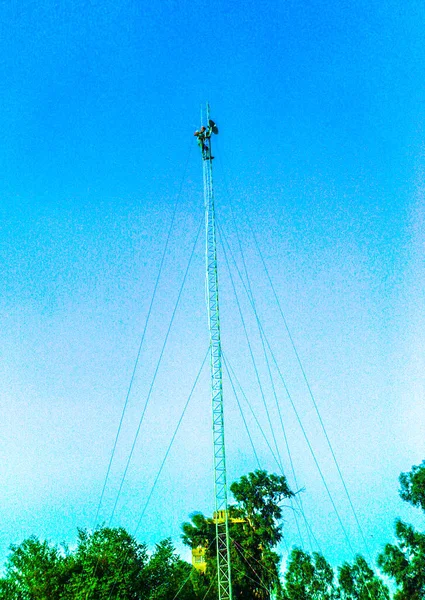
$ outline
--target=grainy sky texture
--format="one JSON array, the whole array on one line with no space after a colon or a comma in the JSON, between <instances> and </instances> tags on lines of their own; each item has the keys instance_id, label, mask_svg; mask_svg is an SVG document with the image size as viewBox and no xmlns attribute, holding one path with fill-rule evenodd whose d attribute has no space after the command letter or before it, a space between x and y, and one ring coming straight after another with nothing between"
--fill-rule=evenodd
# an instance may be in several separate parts
<instances>
[{"instance_id":1,"label":"grainy sky texture","mask_svg":"<svg viewBox=\"0 0 425 600\"><path fill-rule=\"evenodd\" d=\"M258 249L268 269L372 555L391 538L396 515L412 521L418 517L397 499L398 474L425 459L424 137L425 7L420 1L199 2L91 1L4 2L0 9L0 258L1 355L0 486L0 558L3 562L9 546L32 534L57 542L75 539L76 526L92 528L176 202L177 210L120 437L100 510L99 521L125 526L151 545L169 535L178 544L180 524L195 510L211 513L213 502L208 370L204 369L142 520L144 507L208 345L204 281L204 239L201 233L160 364L159 357L203 212L201 163L193 132L199 124L200 105L208 99L221 132L214 142L223 347L270 445L274 444L268 413L286 474L295 487L280 422L279 407L310 527L323 551L334 563L366 551L271 290ZM276 405L256 321L229 253L229 246L242 273L245 260L258 314L353 548L349 548L270 354L269 358L278 401ZM225 374L227 450L230 481L258 465L228 379ZM242 395L239 399L261 466L274 471L278 468ZM149 396L140 432L112 520L111 515L133 439ZM287 507L286 545L300 544L292 508ZM241 307L256 365L254 369L237 304ZM234 293L222 246L226 249L238 300ZM303 544L309 549L308 537L301 522ZM158 364L158 372L150 397L149 388Z\"/></svg>"}]
</instances>

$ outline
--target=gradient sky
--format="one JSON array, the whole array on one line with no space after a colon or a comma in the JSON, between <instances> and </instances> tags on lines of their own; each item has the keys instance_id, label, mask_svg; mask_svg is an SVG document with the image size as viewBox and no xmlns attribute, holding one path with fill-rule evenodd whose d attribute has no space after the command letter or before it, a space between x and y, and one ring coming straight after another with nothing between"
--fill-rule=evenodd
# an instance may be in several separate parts
<instances>
[{"instance_id":1,"label":"gradient sky","mask_svg":"<svg viewBox=\"0 0 425 600\"><path fill-rule=\"evenodd\" d=\"M203 211L201 162L192 132L199 124L200 104L208 99L221 132L214 141L217 218L241 266L237 239L241 239L259 314L356 552L365 551L253 242L251 222L373 555L391 538L396 515L417 523L420 517L397 498L398 474L425 459L424 134L425 7L418 1L216 2L50 2L46 2L3 3L0 9L0 237L1 277L0 381L2 416L0 423L0 561L7 556L8 546L32 534L55 542L75 540L76 528L92 526L176 200L178 206L163 273L100 516L107 523ZM113 523L134 530L209 342L204 301L203 236L199 241ZM211 513L213 501L208 371L204 371L137 535L151 545L169 535L179 545L179 525L195 510ZM307 517L324 553L335 563L351 556L289 403L279 383L278 394ZM270 438L266 419L222 251L219 247L223 347ZM233 480L257 466L229 382L225 381L229 480ZM254 421L247 416L263 467L276 469ZM234 272L254 349L261 350L254 318ZM258 363L273 421L279 421L261 352ZM289 545L299 543L289 508L285 534ZM285 468L292 483L283 441L279 436Z\"/></svg>"}]
</instances>

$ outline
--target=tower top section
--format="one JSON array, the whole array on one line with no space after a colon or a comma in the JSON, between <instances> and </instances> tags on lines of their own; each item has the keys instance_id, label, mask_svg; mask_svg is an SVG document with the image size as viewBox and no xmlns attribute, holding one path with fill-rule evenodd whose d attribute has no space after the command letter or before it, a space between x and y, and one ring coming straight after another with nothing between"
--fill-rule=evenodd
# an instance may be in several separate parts
<instances>
[{"instance_id":1,"label":"tower top section","mask_svg":"<svg viewBox=\"0 0 425 600\"><path fill-rule=\"evenodd\" d=\"M203 160L214 160L211 151L211 137L213 134L218 135L218 128L216 124L213 120L209 118L209 106L207 103L207 126L202 125L199 130L195 131L194 135L197 139L198 145L201 151Z\"/></svg>"}]
</instances>

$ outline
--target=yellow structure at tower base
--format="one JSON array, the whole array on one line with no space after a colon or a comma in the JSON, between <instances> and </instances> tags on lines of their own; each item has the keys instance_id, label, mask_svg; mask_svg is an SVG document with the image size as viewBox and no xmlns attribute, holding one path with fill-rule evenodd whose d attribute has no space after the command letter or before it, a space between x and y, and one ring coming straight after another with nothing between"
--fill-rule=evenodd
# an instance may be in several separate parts
<instances>
[{"instance_id":1,"label":"yellow structure at tower base","mask_svg":"<svg viewBox=\"0 0 425 600\"><path fill-rule=\"evenodd\" d=\"M200 572L205 573L207 568L206 557L206 548L202 546L197 547L192 549L192 566ZM214 511L212 519L209 519L210 522L217 523L223 523L225 520L225 510L220 510L218 511ZM239 518L235 518L229 517L229 522L234 523L244 523L247 519Z\"/></svg>"},{"instance_id":2,"label":"yellow structure at tower base","mask_svg":"<svg viewBox=\"0 0 425 600\"><path fill-rule=\"evenodd\" d=\"M206 559L205 555L206 551L205 547L200 546L192 549L192 566L200 572L205 573L207 564L206 563Z\"/></svg>"}]
</instances>

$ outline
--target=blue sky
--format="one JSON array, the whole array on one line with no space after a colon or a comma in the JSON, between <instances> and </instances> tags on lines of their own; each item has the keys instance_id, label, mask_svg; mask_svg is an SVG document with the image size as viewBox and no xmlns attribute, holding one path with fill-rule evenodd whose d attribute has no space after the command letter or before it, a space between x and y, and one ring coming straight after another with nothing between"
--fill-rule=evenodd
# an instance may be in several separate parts
<instances>
[{"instance_id":1,"label":"blue sky","mask_svg":"<svg viewBox=\"0 0 425 600\"><path fill-rule=\"evenodd\" d=\"M373 554L391 537L394 518L418 519L397 499L397 475L425 458L424 379L424 86L424 5L420 2L331 2L176 3L115 2L3 4L0 10L0 148L1 364L0 559L6 557L8 545L32 534L55 541L72 540L77 526L91 528L176 200L178 207L169 249L101 516L107 521L202 214L201 163L192 133L199 124L200 104L208 99L221 132L215 141L215 177L218 219L240 262L233 211L248 264L258 310L356 551L365 552L282 324L252 238L252 223ZM203 243L200 239L114 521L133 530L208 345L204 298ZM193 510L212 510L208 373L204 372L137 535L151 544L170 534L178 544L179 525ZM309 519L325 553L336 563L350 556L287 399L279 389L290 444ZM267 425L222 252L219 248L223 347L267 429ZM256 466L230 386L226 381L229 478L233 479ZM264 467L275 469L253 421L250 425ZM242 300L256 350L262 350L249 306ZM288 544L298 543L291 516L287 517ZM262 377L267 381L265 365L259 358Z\"/></svg>"}]
</instances>

